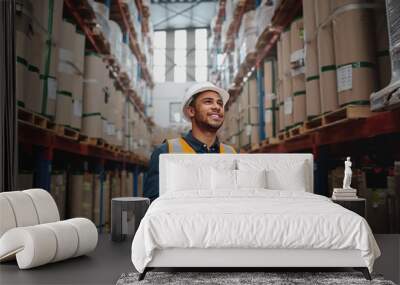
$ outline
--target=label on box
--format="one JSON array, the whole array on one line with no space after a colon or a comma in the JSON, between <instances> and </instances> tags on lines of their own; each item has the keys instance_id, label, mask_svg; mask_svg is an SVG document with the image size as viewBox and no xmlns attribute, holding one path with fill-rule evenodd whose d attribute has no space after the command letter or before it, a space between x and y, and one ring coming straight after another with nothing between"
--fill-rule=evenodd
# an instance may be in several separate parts
<instances>
[{"instance_id":1,"label":"label on box","mask_svg":"<svg viewBox=\"0 0 400 285\"><path fill-rule=\"evenodd\" d=\"M47 79L47 93L48 99L56 100L57 94L57 80L49 77Z\"/></svg>"},{"instance_id":2,"label":"label on box","mask_svg":"<svg viewBox=\"0 0 400 285\"><path fill-rule=\"evenodd\" d=\"M79 100L74 100L73 105L73 115L77 117L82 117L82 102Z\"/></svg>"},{"instance_id":3,"label":"label on box","mask_svg":"<svg viewBox=\"0 0 400 285\"><path fill-rule=\"evenodd\" d=\"M63 48L59 48L59 57L60 61L68 62L72 63L73 61L73 53L69 50Z\"/></svg>"},{"instance_id":4,"label":"label on box","mask_svg":"<svg viewBox=\"0 0 400 285\"><path fill-rule=\"evenodd\" d=\"M103 132L104 134L108 134L108 122L105 120L103 120Z\"/></svg>"},{"instance_id":5,"label":"label on box","mask_svg":"<svg viewBox=\"0 0 400 285\"><path fill-rule=\"evenodd\" d=\"M122 141L123 135L122 136L122 132L120 129L117 133L117 139L118 141Z\"/></svg>"},{"instance_id":6,"label":"label on box","mask_svg":"<svg viewBox=\"0 0 400 285\"><path fill-rule=\"evenodd\" d=\"M114 136L115 134L115 125L112 123L109 124L110 128L110 135Z\"/></svg>"},{"instance_id":7,"label":"label on box","mask_svg":"<svg viewBox=\"0 0 400 285\"><path fill-rule=\"evenodd\" d=\"M293 113L293 102L292 97L287 97L289 98L285 98L284 105L284 113L285 115L289 115Z\"/></svg>"},{"instance_id":8,"label":"label on box","mask_svg":"<svg viewBox=\"0 0 400 285\"><path fill-rule=\"evenodd\" d=\"M270 110L265 110L264 116L266 117L264 118L266 123L271 123L272 121L272 111Z\"/></svg>"},{"instance_id":9,"label":"label on box","mask_svg":"<svg viewBox=\"0 0 400 285\"><path fill-rule=\"evenodd\" d=\"M343 66L342 66L337 69L337 91L340 92L353 89L352 88L352 65L351 64Z\"/></svg>"},{"instance_id":10,"label":"label on box","mask_svg":"<svg viewBox=\"0 0 400 285\"><path fill-rule=\"evenodd\" d=\"M245 130L247 136L250 136L252 132L252 126L250 125L246 125Z\"/></svg>"},{"instance_id":11,"label":"label on box","mask_svg":"<svg viewBox=\"0 0 400 285\"><path fill-rule=\"evenodd\" d=\"M268 93L270 94L265 94L265 99L264 97L265 103L265 105L267 105L266 103L269 101L271 101L275 99L276 99L276 94L272 93Z\"/></svg>"}]
</instances>

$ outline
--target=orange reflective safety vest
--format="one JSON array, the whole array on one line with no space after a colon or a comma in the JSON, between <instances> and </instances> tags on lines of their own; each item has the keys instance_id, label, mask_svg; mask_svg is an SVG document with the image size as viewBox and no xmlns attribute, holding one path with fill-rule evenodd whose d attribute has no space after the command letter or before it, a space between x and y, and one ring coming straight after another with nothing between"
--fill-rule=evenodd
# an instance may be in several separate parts
<instances>
[{"instance_id":1,"label":"orange reflective safety vest","mask_svg":"<svg viewBox=\"0 0 400 285\"><path fill-rule=\"evenodd\" d=\"M171 153L191 153L195 154L196 153L194 149L181 137L179 138L167 140L168 148L168 152ZM220 153L231 154L235 154L236 152L234 148L228 145L220 143Z\"/></svg>"}]
</instances>

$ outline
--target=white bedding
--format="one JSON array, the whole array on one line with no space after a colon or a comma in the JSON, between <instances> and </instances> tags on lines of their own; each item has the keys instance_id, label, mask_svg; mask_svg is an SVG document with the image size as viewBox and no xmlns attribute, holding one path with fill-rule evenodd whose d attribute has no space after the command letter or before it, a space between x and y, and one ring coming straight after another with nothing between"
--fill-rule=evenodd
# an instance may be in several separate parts
<instances>
[{"instance_id":1,"label":"white bedding","mask_svg":"<svg viewBox=\"0 0 400 285\"><path fill-rule=\"evenodd\" d=\"M155 249L176 248L256 248L323 249L359 249L367 267L372 272L374 260L380 256L380 252L369 226L364 218L332 202L328 198L306 192L257 189L243 189L239 191L219 191L219 197L215 197L216 192L209 195L205 192L191 191L166 193L153 202L141 222L132 244L132 261L136 269L141 273L152 258Z\"/></svg>"}]
</instances>

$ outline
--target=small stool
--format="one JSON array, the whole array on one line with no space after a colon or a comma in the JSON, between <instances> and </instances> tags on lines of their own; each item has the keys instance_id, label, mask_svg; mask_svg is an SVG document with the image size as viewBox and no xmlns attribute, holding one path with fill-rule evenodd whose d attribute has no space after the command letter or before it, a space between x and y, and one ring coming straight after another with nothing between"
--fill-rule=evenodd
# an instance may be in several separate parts
<instances>
[{"instance_id":1,"label":"small stool","mask_svg":"<svg viewBox=\"0 0 400 285\"><path fill-rule=\"evenodd\" d=\"M134 236L139 226L141 220L144 216L150 204L150 200L148 198L136 197L121 197L117 198L113 198L111 202L111 241L123 241L128 236Z\"/></svg>"}]
</instances>

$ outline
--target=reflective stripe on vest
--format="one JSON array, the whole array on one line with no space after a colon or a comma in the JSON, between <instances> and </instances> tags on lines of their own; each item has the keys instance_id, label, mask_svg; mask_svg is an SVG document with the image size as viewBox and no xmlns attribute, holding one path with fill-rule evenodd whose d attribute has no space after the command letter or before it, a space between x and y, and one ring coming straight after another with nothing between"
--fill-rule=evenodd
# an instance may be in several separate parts
<instances>
[{"instance_id":1,"label":"reflective stripe on vest","mask_svg":"<svg viewBox=\"0 0 400 285\"><path fill-rule=\"evenodd\" d=\"M177 139L173 139L167 140L168 148L168 152L171 153L196 153L194 149L182 138L175 138ZM220 146L220 153L222 153L235 154L236 152L233 147L221 143Z\"/></svg>"}]
</instances>

